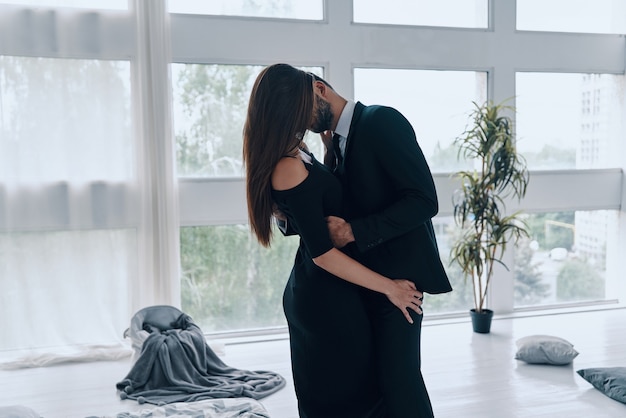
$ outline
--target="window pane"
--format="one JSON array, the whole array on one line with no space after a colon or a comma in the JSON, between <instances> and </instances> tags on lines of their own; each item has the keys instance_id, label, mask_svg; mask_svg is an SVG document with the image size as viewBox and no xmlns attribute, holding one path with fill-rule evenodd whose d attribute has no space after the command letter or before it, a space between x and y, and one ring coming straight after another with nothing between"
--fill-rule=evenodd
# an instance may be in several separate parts
<instances>
[{"instance_id":1,"label":"window pane","mask_svg":"<svg viewBox=\"0 0 626 418\"><path fill-rule=\"evenodd\" d=\"M381 69L360 69L355 69L355 98L365 104L381 104L395 107L410 121L416 133L419 144L433 172L450 172L458 169L471 167L471 163L457 160L457 149L451 144L466 128L469 113L473 110L473 101L481 103L485 100L487 75L483 72Z\"/></svg>"},{"instance_id":2,"label":"window pane","mask_svg":"<svg viewBox=\"0 0 626 418\"><path fill-rule=\"evenodd\" d=\"M626 34L626 0L596 0L592 1L578 0L517 0L517 29L522 30L568 32Z\"/></svg>"},{"instance_id":3,"label":"window pane","mask_svg":"<svg viewBox=\"0 0 626 418\"><path fill-rule=\"evenodd\" d=\"M620 160L624 131L623 117L624 113L624 76L602 74L518 73L516 77L517 86L516 107L516 121L518 148L527 160L529 169L570 169L607 168L620 166Z\"/></svg>"},{"instance_id":4,"label":"window pane","mask_svg":"<svg viewBox=\"0 0 626 418\"><path fill-rule=\"evenodd\" d=\"M128 0L0 0L0 4L14 4L26 7L35 6L83 8L94 9L109 9L124 10L128 9Z\"/></svg>"},{"instance_id":5,"label":"window pane","mask_svg":"<svg viewBox=\"0 0 626 418\"><path fill-rule=\"evenodd\" d=\"M137 234L133 226L137 219L134 189L136 158L131 119L129 62L0 56L0 317L13 319L0 327L0 351L11 348L38 348L120 340L120 330L128 321L129 285L137 275ZM67 318L82 318L78 322ZM49 324L41 330L39 324Z\"/></svg>"},{"instance_id":6,"label":"window pane","mask_svg":"<svg viewBox=\"0 0 626 418\"><path fill-rule=\"evenodd\" d=\"M439 313L466 312L474 306L471 280L465 280L463 273L460 268L456 263L450 263L450 249L459 236L460 229L455 225L454 218L450 216L437 216L433 220L440 256L453 289L453 292L437 295L427 295L425 303L425 308L428 314Z\"/></svg>"},{"instance_id":7,"label":"window pane","mask_svg":"<svg viewBox=\"0 0 626 418\"><path fill-rule=\"evenodd\" d=\"M169 11L175 13L203 14L218 15L284 18L316 20L321 20L323 17L323 4L322 0L278 0L262 2L243 0L170 0L168 3Z\"/></svg>"},{"instance_id":8,"label":"window pane","mask_svg":"<svg viewBox=\"0 0 626 418\"><path fill-rule=\"evenodd\" d=\"M266 249L258 244L255 237L250 233L248 225L223 225L219 226L187 227L181 228L182 310L188 312L205 332L248 330L286 325L282 305L282 294L293 264L299 240L296 236L284 237L277 230L271 249ZM465 312L473 306L471 286L467 286L459 267L448 265L450 247L456 230L453 217L438 217L433 220L442 258L455 292L442 295L428 295L428 313Z\"/></svg>"},{"instance_id":9,"label":"window pane","mask_svg":"<svg viewBox=\"0 0 626 418\"><path fill-rule=\"evenodd\" d=\"M616 211L578 211L574 212L544 213L527 215L525 219L530 228L530 238L522 241L516 246L515 267L515 307L546 305L569 302L605 300L607 244L614 241L612 235L616 233L618 225L618 215Z\"/></svg>"},{"instance_id":10,"label":"window pane","mask_svg":"<svg viewBox=\"0 0 626 418\"><path fill-rule=\"evenodd\" d=\"M104 230L33 232L0 232L0 317L11 319L3 321L0 330L0 354L5 350L47 348L64 345L109 343L121 340L121 332L127 325L130 314L128 306L130 284L138 276L136 231L132 229Z\"/></svg>"},{"instance_id":11,"label":"window pane","mask_svg":"<svg viewBox=\"0 0 626 418\"><path fill-rule=\"evenodd\" d=\"M130 67L129 62L35 58L0 56L0 179L25 183L65 181L82 182L98 180L116 181L129 180L133 175L134 153L131 139L130 82Z\"/></svg>"},{"instance_id":12,"label":"window pane","mask_svg":"<svg viewBox=\"0 0 626 418\"><path fill-rule=\"evenodd\" d=\"M174 88L173 102L178 176L218 177L223 176L243 177L242 156L242 135L250 94L254 81L264 66L228 65L172 64L172 72ZM314 153L321 155L321 142L317 135L307 135L306 142L311 144ZM322 76L322 70L318 67L301 68Z\"/></svg>"},{"instance_id":13,"label":"window pane","mask_svg":"<svg viewBox=\"0 0 626 418\"><path fill-rule=\"evenodd\" d=\"M455 27L488 28L488 0L389 0L382 2L378 0L353 0L355 22L388 24L434 26Z\"/></svg>"},{"instance_id":14,"label":"window pane","mask_svg":"<svg viewBox=\"0 0 626 418\"><path fill-rule=\"evenodd\" d=\"M270 250L260 246L247 225L224 225L226 226L181 227L182 303L182 310L192 316L204 332L251 329L286 325L282 304L282 294L293 264L299 240L297 236L284 237L277 230Z\"/></svg>"}]
</instances>

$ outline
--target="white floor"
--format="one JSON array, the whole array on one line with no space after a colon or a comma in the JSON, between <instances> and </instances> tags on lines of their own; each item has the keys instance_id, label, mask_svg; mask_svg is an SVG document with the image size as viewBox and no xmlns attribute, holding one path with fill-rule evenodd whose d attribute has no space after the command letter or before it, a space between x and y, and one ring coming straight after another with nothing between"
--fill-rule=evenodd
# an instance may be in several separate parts
<instances>
[{"instance_id":1,"label":"white floor","mask_svg":"<svg viewBox=\"0 0 626 418\"><path fill-rule=\"evenodd\" d=\"M626 417L626 406L603 395L576 374L576 370L589 367L626 366L626 309L609 310L502 319L495 318L491 334L474 334L467 320L449 321L426 321L423 330L423 371L437 418L517 418L528 417L573 418L580 417L601 418ZM28 406L47 418L66 418L113 415L119 412L136 410L138 405L132 401L120 401L115 390L115 383L124 378L130 367L130 359L121 361L69 364L29 369L0 371L0 406L17 404ZM250 370L271 370L283 374L288 380L287 387L261 401L273 418L297 418L295 397L290 373L288 341L283 338L266 342L226 344L223 359L230 366ZM534 334L545 334L559 336L572 342L580 354L570 366L550 366L528 365L514 359L515 339Z\"/></svg>"}]
</instances>

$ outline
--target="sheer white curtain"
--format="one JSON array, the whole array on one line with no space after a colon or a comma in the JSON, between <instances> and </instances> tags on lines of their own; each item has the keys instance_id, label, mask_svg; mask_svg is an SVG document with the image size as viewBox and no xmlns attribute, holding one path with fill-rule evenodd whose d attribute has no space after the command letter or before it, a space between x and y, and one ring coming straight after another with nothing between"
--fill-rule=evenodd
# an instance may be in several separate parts
<instances>
[{"instance_id":1,"label":"sheer white curtain","mask_svg":"<svg viewBox=\"0 0 626 418\"><path fill-rule=\"evenodd\" d=\"M101 348L123 349L122 334L135 311L150 304L179 304L178 207L171 127L169 66L170 58L168 17L164 1L133 0L128 11L111 11L33 8L0 5L0 361L5 362L49 355L48 359L72 353L95 357L103 356Z\"/></svg>"},{"instance_id":2,"label":"sheer white curtain","mask_svg":"<svg viewBox=\"0 0 626 418\"><path fill-rule=\"evenodd\" d=\"M141 277L149 279L134 281L135 305L144 306L156 303L180 305L180 278L178 195L175 167L175 149L172 122L172 101L170 73L171 43L169 20L165 0L152 1L132 0L131 5L135 13L137 25L137 55L133 63L133 87L135 100L136 132L139 148L139 177L142 188L142 215L140 232L142 239L141 253L146 262L141 265Z\"/></svg>"}]
</instances>

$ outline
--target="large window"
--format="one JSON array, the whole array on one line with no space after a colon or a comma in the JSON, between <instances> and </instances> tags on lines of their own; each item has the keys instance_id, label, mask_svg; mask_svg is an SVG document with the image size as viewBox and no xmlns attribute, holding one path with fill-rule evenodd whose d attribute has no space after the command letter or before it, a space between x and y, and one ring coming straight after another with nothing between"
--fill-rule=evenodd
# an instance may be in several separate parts
<instances>
[{"instance_id":1,"label":"large window","mask_svg":"<svg viewBox=\"0 0 626 418\"><path fill-rule=\"evenodd\" d=\"M378 69L356 68L355 72L355 99L367 104L380 104L395 107L408 119L416 132L417 140L433 172L449 172L464 168L471 168L472 162L459 159L452 141L465 130L470 112L473 110L473 102L479 103L485 100L487 92L487 74L483 72L418 70ZM449 264L449 252L458 231L451 216L439 216L434 221L441 258L455 291L449 294L428 296L428 313L444 313L464 311L473 305L471 289L471 282L466 281L461 271L453 264Z\"/></svg>"},{"instance_id":2,"label":"large window","mask_svg":"<svg viewBox=\"0 0 626 418\"><path fill-rule=\"evenodd\" d=\"M0 163L0 173L3 180L31 184L64 181L83 183L100 180L121 181L130 179L133 175L134 152L131 141L130 96L130 67L128 62L93 60L74 60L0 56Z\"/></svg>"},{"instance_id":3,"label":"large window","mask_svg":"<svg viewBox=\"0 0 626 418\"><path fill-rule=\"evenodd\" d=\"M618 223L616 211L573 211L567 212L544 213L528 215L525 220L530 228L530 237L518 243L516 248L515 267L515 303L517 307L557 304L561 303L599 301L616 296L606 294L607 252L607 246L613 244Z\"/></svg>"},{"instance_id":4,"label":"large window","mask_svg":"<svg viewBox=\"0 0 626 418\"><path fill-rule=\"evenodd\" d=\"M115 340L119 334L109 324L125 322L131 280L137 277L137 238L135 229L129 226L136 217L133 207L136 201L128 193L136 176L135 168L136 148L132 139L130 111L130 62L106 60L78 60L0 56L0 317L5 318L0 329L0 350L97 342Z\"/></svg>"},{"instance_id":5,"label":"large window","mask_svg":"<svg viewBox=\"0 0 626 418\"><path fill-rule=\"evenodd\" d=\"M425 300L425 309L428 314L439 314L446 313L465 312L474 305L471 278L466 278L457 263L451 263L450 250L454 244L455 240L459 238L460 229L456 225L453 216L437 216L433 221L440 256L445 269L453 289L452 293L447 293L439 295L428 295Z\"/></svg>"},{"instance_id":6,"label":"large window","mask_svg":"<svg viewBox=\"0 0 626 418\"><path fill-rule=\"evenodd\" d=\"M443 26L452 27L484 28L488 27L488 0L388 0L383 2L375 0L353 0L355 22L392 24L399 25Z\"/></svg>"},{"instance_id":7,"label":"large window","mask_svg":"<svg viewBox=\"0 0 626 418\"><path fill-rule=\"evenodd\" d=\"M433 172L447 172L470 166L472 163L457 159L457 150L453 145L453 140L464 132L474 102L480 103L486 99L487 91L487 74L483 72L383 69L374 69L358 68L354 70L355 98L365 104L380 104L394 107L404 114L415 130L418 142Z\"/></svg>"},{"instance_id":8,"label":"large window","mask_svg":"<svg viewBox=\"0 0 626 418\"><path fill-rule=\"evenodd\" d=\"M624 76L603 74L551 73L517 73L516 79L517 137L517 146L526 158L530 169L579 169L619 167L621 163L621 153L626 125L624 121Z\"/></svg>"},{"instance_id":9,"label":"large window","mask_svg":"<svg viewBox=\"0 0 626 418\"><path fill-rule=\"evenodd\" d=\"M597 0L589 1L579 0L575 1L569 0L517 0L517 29L523 30L565 32L605 33L620 34L626 33L626 0Z\"/></svg>"},{"instance_id":10,"label":"large window","mask_svg":"<svg viewBox=\"0 0 626 418\"><path fill-rule=\"evenodd\" d=\"M174 98L173 102L178 176L190 177L243 177L242 159L243 129L248 102L254 81L261 70L263 66L231 65L172 64L172 77L174 85ZM307 140L314 151L321 152L322 143L308 135ZM321 67L307 67L304 69L322 76Z\"/></svg>"},{"instance_id":11,"label":"large window","mask_svg":"<svg viewBox=\"0 0 626 418\"><path fill-rule=\"evenodd\" d=\"M283 237L277 230L270 249L263 248L251 234L245 218L239 225L230 223L237 217L232 213L246 211L239 208L236 212L229 208L226 222L211 221L220 225L195 225L181 228L181 301L183 310L191 315L206 332L263 328L286 325L282 308L282 293L294 261L298 241L297 237ZM232 177L237 188L243 181L242 148L242 134L251 88L263 66L233 65L172 64L174 88L174 116L178 173L181 178L194 178L187 184L192 187L197 184L222 184L223 177ZM309 134L304 139L315 155L322 155L322 143L317 135ZM320 67L305 67L304 70L323 75ZM214 201L215 196L201 196L208 201ZM199 211L207 212L212 208L200 207ZM239 204L245 205L243 198Z\"/></svg>"},{"instance_id":12,"label":"large window","mask_svg":"<svg viewBox=\"0 0 626 418\"><path fill-rule=\"evenodd\" d=\"M0 359L3 350L12 351L18 354L26 349L62 347L69 344L106 344L119 339L119 332L111 324L125 324L129 313L127 303L130 297L131 281L136 280L138 268L136 256L137 239L135 229L108 229L94 230L16 231L0 232L0 315L4 318L0 330Z\"/></svg>"},{"instance_id":13,"label":"large window","mask_svg":"<svg viewBox=\"0 0 626 418\"><path fill-rule=\"evenodd\" d=\"M251 233L248 224L199 227L186 227L181 229L182 297L182 309L193 317L205 332L262 328L286 325L282 307L282 294L293 264L299 240L297 236L283 237L277 229L271 248L267 249L262 247Z\"/></svg>"},{"instance_id":14,"label":"large window","mask_svg":"<svg viewBox=\"0 0 626 418\"><path fill-rule=\"evenodd\" d=\"M169 0L169 12L179 13L242 16L280 18L319 20L323 19L323 0L287 0L261 1L237 0L213 0L209 1L201 0Z\"/></svg>"},{"instance_id":15,"label":"large window","mask_svg":"<svg viewBox=\"0 0 626 418\"><path fill-rule=\"evenodd\" d=\"M172 64L172 77L174 85L174 108L177 163L178 175L185 176L217 177L222 176L242 176L242 129L245 118L247 105L254 80L262 67L257 66L180 64Z\"/></svg>"},{"instance_id":16,"label":"large window","mask_svg":"<svg viewBox=\"0 0 626 418\"><path fill-rule=\"evenodd\" d=\"M0 4L12 4L27 7L37 6L44 7L61 7L97 9L117 9L121 10L129 8L128 7L129 0L0 0Z\"/></svg>"}]
</instances>

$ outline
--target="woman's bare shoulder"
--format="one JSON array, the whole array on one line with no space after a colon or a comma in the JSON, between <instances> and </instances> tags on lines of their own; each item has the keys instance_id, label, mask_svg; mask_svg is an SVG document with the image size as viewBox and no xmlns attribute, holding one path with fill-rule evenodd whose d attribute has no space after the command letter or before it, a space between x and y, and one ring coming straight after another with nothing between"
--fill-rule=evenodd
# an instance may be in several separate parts
<instances>
[{"instance_id":1,"label":"woman's bare shoulder","mask_svg":"<svg viewBox=\"0 0 626 418\"><path fill-rule=\"evenodd\" d=\"M273 190L281 191L291 189L297 186L307 178L309 173L301 159L297 157L283 157L277 164L272 173L271 181Z\"/></svg>"}]
</instances>

